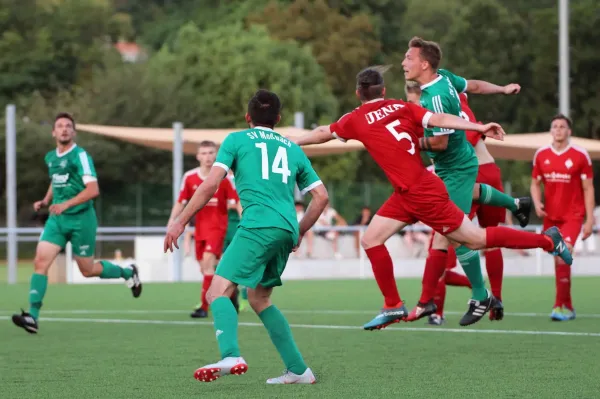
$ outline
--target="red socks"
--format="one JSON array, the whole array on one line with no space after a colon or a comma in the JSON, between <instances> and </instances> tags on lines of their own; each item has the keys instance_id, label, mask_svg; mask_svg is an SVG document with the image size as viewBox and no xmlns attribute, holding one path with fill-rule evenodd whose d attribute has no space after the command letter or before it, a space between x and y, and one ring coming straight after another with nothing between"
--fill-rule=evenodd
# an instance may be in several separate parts
<instances>
[{"instance_id":1,"label":"red socks","mask_svg":"<svg viewBox=\"0 0 600 399\"><path fill-rule=\"evenodd\" d=\"M201 296L201 308L206 311L210 310L209 309L209 305L206 298L206 294L209 288L211 283L214 276L212 275L204 275L203 278Z\"/></svg>"},{"instance_id":2,"label":"red socks","mask_svg":"<svg viewBox=\"0 0 600 399\"><path fill-rule=\"evenodd\" d=\"M437 308L436 314L437 314L443 317L445 300L446 294L446 284L444 280L445 279L440 279L437 286L435 295L434 296L434 303L436 304Z\"/></svg>"},{"instance_id":3,"label":"red socks","mask_svg":"<svg viewBox=\"0 0 600 399\"><path fill-rule=\"evenodd\" d=\"M466 276L450 270L446 270L446 273L444 279L445 284L451 286L460 286L472 288L470 283L467 277Z\"/></svg>"},{"instance_id":4,"label":"red socks","mask_svg":"<svg viewBox=\"0 0 600 399\"><path fill-rule=\"evenodd\" d=\"M555 272L556 294L555 307L563 306L569 309L569 310L573 310L571 295L571 267L563 262L563 261L555 257Z\"/></svg>"},{"instance_id":5,"label":"red socks","mask_svg":"<svg viewBox=\"0 0 600 399\"><path fill-rule=\"evenodd\" d=\"M503 258L502 254L501 249L495 249L485 252L486 266L488 276L493 296L501 300L502 285L503 277Z\"/></svg>"},{"instance_id":6,"label":"red socks","mask_svg":"<svg viewBox=\"0 0 600 399\"><path fill-rule=\"evenodd\" d=\"M445 251L431 249L426 261L422 282L422 293L419 302L422 303L426 303L433 299L434 295L435 295L439 280L442 276L446 267L448 253Z\"/></svg>"},{"instance_id":7,"label":"red socks","mask_svg":"<svg viewBox=\"0 0 600 399\"><path fill-rule=\"evenodd\" d=\"M371 263L373 272L379 288L385 299L385 308L393 308L398 307L401 302L401 299L396 284L393 268L393 263L390 255L385 245L380 245L364 250Z\"/></svg>"},{"instance_id":8,"label":"red socks","mask_svg":"<svg viewBox=\"0 0 600 399\"><path fill-rule=\"evenodd\" d=\"M542 234L537 234L506 227L488 227L486 230L486 248L501 248L523 249L542 248L543 250L548 252L554 250L554 244L550 238Z\"/></svg>"}]
</instances>

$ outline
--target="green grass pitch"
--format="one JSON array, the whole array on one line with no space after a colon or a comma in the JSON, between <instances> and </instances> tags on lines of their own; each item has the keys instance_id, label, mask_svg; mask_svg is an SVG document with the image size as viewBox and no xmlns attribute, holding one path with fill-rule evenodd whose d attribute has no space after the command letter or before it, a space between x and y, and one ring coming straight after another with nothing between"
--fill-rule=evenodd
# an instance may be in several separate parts
<instances>
[{"instance_id":1,"label":"green grass pitch","mask_svg":"<svg viewBox=\"0 0 600 399\"><path fill-rule=\"evenodd\" d=\"M199 284L146 284L141 298L134 300L125 285L51 285L48 290L37 337L11 325L10 314L27 304L28 287L26 283L0 286L0 398L333 398L483 398L597 398L600 393L600 311L597 307L600 277L574 277L573 290L578 320L564 323L551 322L548 317L553 301L553 278L506 278L504 284L504 296L507 315L503 322L490 322L487 317L473 327L463 328L458 325L459 316L467 309L468 290L449 287L445 327L427 327L423 321L397 324L383 331L366 332L360 327L375 315L382 301L374 280L287 282L275 292L274 301L286 315L305 359L317 376L317 384L310 386L266 386L265 379L282 374L284 367L257 316L251 313L241 313L239 332L241 350L250 367L247 375L222 378L212 383L202 383L193 379L194 369L219 359L212 322L191 320L188 315L198 300ZM420 288L419 279L398 280L402 296L410 307L416 302Z\"/></svg>"}]
</instances>

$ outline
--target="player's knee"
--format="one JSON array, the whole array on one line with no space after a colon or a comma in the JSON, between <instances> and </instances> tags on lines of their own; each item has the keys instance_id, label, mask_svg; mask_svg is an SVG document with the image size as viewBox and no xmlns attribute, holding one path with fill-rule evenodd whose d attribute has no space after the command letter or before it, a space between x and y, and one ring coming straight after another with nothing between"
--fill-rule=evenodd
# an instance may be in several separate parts
<instances>
[{"instance_id":1,"label":"player's knee","mask_svg":"<svg viewBox=\"0 0 600 399\"><path fill-rule=\"evenodd\" d=\"M82 276L88 278L96 276L92 268L80 268L80 273L81 271Z\"/></svg>"},{"instance_id":2,"label":"player's knee","mask_svg":"<svg viewBox=\"0 0 600 399\"><path fill-rule=\"evenodd\" d=\"M271 306L271 301L269 297L260 296L254 295L248 295L248 301L253 310L256 314L259 314L264 310L270 306Z\"/></svg>"},{"instance_id":3,"label":"player's knee","mask_svg":"<svg viewBox=\"0 0 600 399\"><path fill-rule=\"evenodd\" d=\"M361 239L360 242L361 247L366 250L368 249L376 246L382 244L382 243L373 236L365 234Z\"/></svg>"},{"instance_id":4,"label":"player's knee","mask_svg":"<svg viewBox=\"0 0 600 399\"><path fill-rule=\"evenodd\" d=\"M51 260L46 257L42 255L38 254L37 253L34 259L34 270L36 274L47 274L47 272L51 264Z\"/></svg>"}]
</instances>

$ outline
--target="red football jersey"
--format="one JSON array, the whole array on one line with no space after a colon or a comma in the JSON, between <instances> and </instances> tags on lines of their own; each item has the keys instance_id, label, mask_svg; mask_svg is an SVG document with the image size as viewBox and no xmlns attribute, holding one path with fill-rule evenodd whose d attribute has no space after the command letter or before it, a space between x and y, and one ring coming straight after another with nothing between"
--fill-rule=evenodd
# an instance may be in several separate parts
<instances>
[{"instance_id":1,"label":"red football jersey","mask_svg":"<svg viewBox=\"0 0 600 399\"><path fill-rule=\"evenodd\" d=\"M238 201L238 196L229 179L225 178L221 182L216 192L206 205L195 215L195 240L203 240L216 233L225 233L228 221L228 209L227 205L229 201ZM185 173L183 177L178 202L185 203L191 199L194 193L203 181L199 173L200 169L196 168Z\"/></svg>"},{"instance_id":2,"label":"red football jersey","mask_svg":"<svg viewBox=\"0 0 600 399\"><path fill-rule=\"evenodd\" d=\"M418 138L418 126L427 127L432 113L417 105L400 100L390 99L377 99L368 102L341 117L338 121L330 125L330 129L333 135L342 141L354 139L362 142L369 153L384 172L395 189L401 191L405 191L418 180L425 169L421 159Z\"/></svg>"},{"instance_id":3,"label":"red football jersey","mask_svg":"<svg viewBox=\"0 0 600 399\"><path fill-rule=\"evenodd\" d=\"M461 106L461 117L466 120L477 124L477 120L473 112L470 108L468 102L468 98L466 93L459 94ZM465 131L466 137L470 144L474 147L480 139L485 140L485 136L483 136L480 132L470 131Z\"/></svg>"},{"instance_id":4,"label":"red football jersey","mask_svg":"<svg viewBox=\"0 0 600 399\"><path fill-rule=\"evenodd\" d=\"M582 180L593 179L593 172L591 158L585 149L575 145L571 144L559 153L551 146L546 146L539 149L534 155L532 177L542 181L544 185L544 197L545 211L550 219L559 221L573 219L583 219L585 215L585 207Z\"/></svg>"}]
</instances>

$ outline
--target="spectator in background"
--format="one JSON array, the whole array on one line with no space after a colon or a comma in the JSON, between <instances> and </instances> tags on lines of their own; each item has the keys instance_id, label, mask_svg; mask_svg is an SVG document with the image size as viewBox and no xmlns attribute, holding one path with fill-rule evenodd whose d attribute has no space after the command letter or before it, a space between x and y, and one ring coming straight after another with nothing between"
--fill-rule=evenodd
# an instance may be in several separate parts
<instances>
[{"instance_id":1,"label":"spectator in background","mask_svg":"<svg viewBox=\"0 0 600 399\"><path fill-rule=\"evenodd\" d=\"M352 226L367 226L370 222L373 217L373 214L371 210L368 206L363 206L360 213L352 224ZM354 231L355 241L355 246L357 254L357 257L360 257L360 231Z\"/></svg>"},{"instance_id":2,"label":"spectator in background","mask_svg":"<svg viewBox=\"0 0 600 399\"><path fill-rule=\"evenodd\" d=\"M427 226L419 221L412 226L416 228L416 231L411 229L405 229L406 233L404 236L404 241L410 252L413 257L418 258L425 249L429 248L430 241L432 237L432 231L422 231ZM422 245L415 251L414 246L415 242L416 242Z\"/></svg>"},{"instance_id":3,"label":"spectator in background","mask_svg":"<svg viewBox=\"0 0 600 399\"><path fill-rule=\"evenodd\" d=\"M347 223L344 218L340 216L336 210L328 205L327 206L317 221L316 226L324 228L335 226L347 226ZM331 241L332 245L333 252L336 259L340 259L343 257L339 251L338 243L339 233L338 231L328 230L317 231L317 234Z\"/></svg>"},{"instance_id":4,"label":"spectator in background","mask_svg":"<svg viewBox=\"0 0 600 399\"><path fill-rule=\"evenodd\" d=\"M303 239L303 243L306 243L306 258L312 258L312 254L314 239L314 233L312 229L307 231ZM295 204L296 213L298 222L303 218L305 211L305 207L304 203L300 201L296 201ZM300 252L296 251L298 252L294 252L294 256L298 256Z\"/></svg>"}]
</instances>

